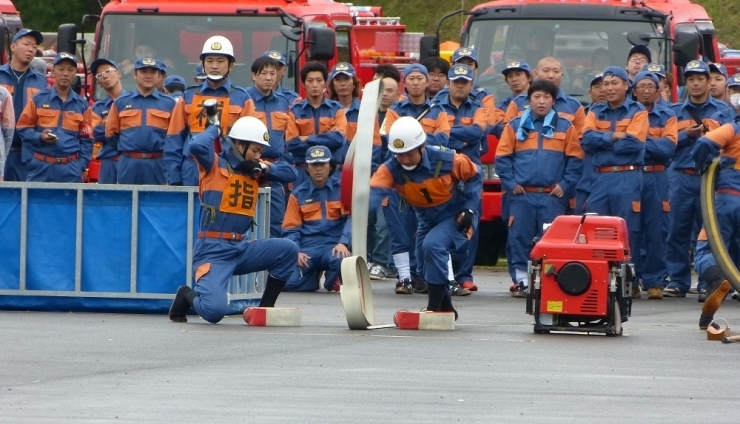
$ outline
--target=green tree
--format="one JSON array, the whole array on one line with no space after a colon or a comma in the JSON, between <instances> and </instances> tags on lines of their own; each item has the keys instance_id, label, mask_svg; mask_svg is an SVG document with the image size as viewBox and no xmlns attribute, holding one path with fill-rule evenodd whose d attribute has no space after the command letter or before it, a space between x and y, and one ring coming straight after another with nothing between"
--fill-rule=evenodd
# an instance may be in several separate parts
<instances>
[{"instance_id":1,"label":"green tree","mask_svg":"<svg viewBox=\"0 0 740 424\"><path fill-rule=\"evenodd\" d=\"M63 23L74 23L79 27L81 24L82 16L86 14L99 14L101 11L99 0L13 0L14 5L21 15L21 18L25 27L47 32L53 32L57 31L59 25Z\"/></svg>"}]
</instances>

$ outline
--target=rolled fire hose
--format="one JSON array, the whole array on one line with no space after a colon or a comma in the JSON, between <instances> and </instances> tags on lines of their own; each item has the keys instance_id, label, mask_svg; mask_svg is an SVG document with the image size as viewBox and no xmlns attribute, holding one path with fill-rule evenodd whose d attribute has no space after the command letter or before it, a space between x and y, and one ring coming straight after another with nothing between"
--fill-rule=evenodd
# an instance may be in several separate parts
<instances>
[{"instance_id":1,"label":"rolled fire hose","mask_svg":"<svg viewBox=\"0 0 740 424\"><path fill-rule=\"evenodd\" d=\"M736 291L740 292L740 274L727 249L723 239L721 233L717 220L715 204L715 193L716 181L720 171L720 159L716 158L712 163L708 169L702 176L701 193L701 208L704 228L706 232L710 248L715 258L717 264Z\"/></svg>"},{"instance_id":2,"label":"rolled fire hose","mask_svg":"<svg viewBox=\"0 0 740 424\"><path fill-rule=\"evenodd\" d=\"M349 147L342 172L341 189L342 207L351 212L352 250L353 256L344 259L341 265L342 285L340 296L349 328L353 330L367 330L374 326L375 321L371 282L367 266L367 233L373 139L378 107L383 88L381 80L375 80L365 85L360 107L356 133Z\"/></svg>"}]
</instances>

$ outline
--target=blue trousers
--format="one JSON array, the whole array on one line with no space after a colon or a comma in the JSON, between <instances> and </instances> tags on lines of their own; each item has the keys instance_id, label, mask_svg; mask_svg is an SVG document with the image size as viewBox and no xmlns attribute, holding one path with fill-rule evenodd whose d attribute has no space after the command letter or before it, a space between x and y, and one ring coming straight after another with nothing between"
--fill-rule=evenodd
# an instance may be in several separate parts
<instances>
[{"instance_id":1,"label":"blue trousers","mask_svg":"<svg viewBox=\"0 0 740 424\"><path fill-rule=\"evenodd\" d=\"M343 258L332 255L332 249L336 246L337 242L331 242L318 246L301 248L301 252L305 253L312 258L308 260L308 267L299 269L297 279L295 267L292 277L285 286L284 291L289 292L312 292L319 289L318 285L321 273L326 271L324 286L325 289L329 290L337 279L341 279L341 262Z\"/></svg>"},{"instance_id":2,"label":"blue trousers","mask_svg":"<svg viewBox=\"0 0 740 424\"><path fill-rule=\"evenodd\" d=\"M34 157L28 165L28 172L27 181L40 182L75 183L82 183L82 176L87 164L83 160L78 158L77 160L64 164L49 163L44 161L39 160Z\"/></svg>"},{"instance_id":3,"label":"blue trousers","mask_svg":"<svg viewBox=\"0 0 740 424\"><path fill-rule=\"evenodd\" d=\"M662 286L664 278L668 275L666 263L666 242L668 230L669 206L669 183L668 174L664 171L659 172L643 172L643 184L641 198L641 222L640 245L641 251L633 252L633 259L636 269L641 270L636 277L642 279L643 289L647 289Z\"/></svg>"},{"instance_id":4,"label":"blue trousers","mask_svg":"<svg viewBox=\"0 0 740 424\"><path fill-rule=\"evenodd\" d=\"M117 177L117 162L111 158L100 159L100 169L98 179L98 184L116 184L118 180Z\"/></svg>"},{"instance_id":5,"label":"blue trousers","mask_svg":"<svg viewBox=\"0 0 740 424\"><path fill-rule=\"evenodd\" d=\"M479 239L479 235L478 231L475 231L468 242L463 246L462 250L452 254L454 275L456 281L461 284L465 282L474 282L472 274L476 258ZM482 209L482 202L480 202L478 210L478 214L475 219L475 227L478 228L480 221L480 216Z\"/></svg>"},{"instance_id":6,"label":"blue trousers","mask_svg":"<svg viewBox=\"0 0 740 424\"><path fill-rule=\"evenodd\" d=\"M625 219L629 233L630 250L633 262L640 253L640 218L642 183L642 171L637 171L614 172L594 173L591 193L587 199L586 206L586 212L594 212L604 216L616 216ZM641 272L635 263L637 273Z\"/></svg>"},{"instance_id":7,"label":"blue trousers","mask_svg":"<svg viewBox=\"0 0 740 424\"><path fill-rule=\"evenodd\" d=\"M285 190L282 183L277 182L270 182L269 185L271 189L270 202L270 238L278 238L282 237L282 223L285 217L286 205L287 204L286 199Z\"/></svg>"},{"instance_id":8,"label":"blue trousers","mask_svg":"<svg viewBox=\"0 0 740 424\"><path fill-rule=\"evenodd\" d=\"M6 159L4 174L4 181L27 181L28 177L28 165L22 161L21 152L19 151L10 151Z\"/></svg>"},{"instance_id":9,"label":"blue trousers","mask_svg":"<svg viewBox=\"0 0 740 424\"><path fill-rule=\"evenodd\" d=\"M417 259L419 263L419 268L426 284L449 285L447 264L450 254L460 250L469 241L465 234L457 229L458 224L455 217L449 217L432 226L423 223L419 225L416 240ZM474 231L477 229L474 223Z\"/></svg>"},{"instance_id":10,"label":"blue trousers","mask_svg":"<svg viewBox=\"0 0 740 424\"><path fill-rule=\"evenodd\" d=\"M196 253L197 260L194 260L195 288L197 295L193 304L195 311L205 320L211 323L218 323L225 315L228 304L228 298L227 294L230 278L235 275L242 275L265 270L272 276L278 280L285 281L290 277L293 267L297 261L298 248L292 241L285 239L266 239L253 241L232 242L224 240L214 240L212 246L222 244L229 244L226 249L222 250L206 248L202 251Z\"/></svg>"},{"instance_id":11,"label":"blue trousers","mask_svg":"<svg viewBox=\"0 0 740 424\"><path fill-rule=\"evenodd\" d=\"M379 264L387 268L391 267L392 261L390 249L390 233L385 218L385 207L380 207L375 212L370 211L368 218L368 227L367 234L368 244L367 248L368 256L368 260L373 263Z\"/></svg>"},{"instance_id":12,"label":"blue trousers","mask_svg":"<svg viewBox=\"0 0 740 424\"><path fill-rule=\"evenodd\" d=\"M388 206L383 208L390 235L391 247L391 253L394 254L409 252L410 267L412 278L421 274L416 251L416 246L413 241L417 234L417 219L412 207L405 202L395 190L390 192Z\"/></svg>"},{"instance_id":13,"label":"blue trousers","mask_svg":"<svg viewBox=\"0 0 740 424\"><path fill-rule=\"evenodd\" d=\"M526 193L521 195L515 195L512 200L507 243L511 255L509 263L513 269L526 270L532 248L532 242L535 237L541 237L543 232L543 224L552 222L557 216L565 214L568 200L564 197L559 198L548 193Z\"/></svg>"},{"instance_id":14,"label":"blue trousers","mask_svg":"<svg viewBox=\"0 0 740 424\"><path fill-rule=\"evenodd\" d=\"M510 209L511 199L513 194L507 191L503 191L501 198L501 210L502 220L508 225L510 217ZM504 248L505 248L505 255L507 259L507 264L508 272L512 280L512 281L516 281L515 270L511 262L511 254L508 241L507 242Z\"/></svg>"},{"instance_id":15,"label":"blue trousers","mask_svg":"<svg viewBox=\"0 0 740 424\"><path fill-rule=\"evenodd\" d=\"M700 198L700 190L701 178L698 174L691 175L675 170L669 170L670 186L670 213L666 260L668 272L671 280L667 287L676 287L682 292L687 292L691 286L691 264L690 251L697 238L698 232L702 225Z\"/></svg>"},{"instance_id":16,"label":"blue trousers","mask_svg":"<svg viewBox=\"0 0 740 424\"><path fill-rule=\"evenodd\" d=\"M154 159L148 159L132 158L121 154L118 164L117 171L119 184L152 185L167 185L166 169L162 158Z\"/></svg>"},{"instance_id":17,"label":"blue trousers","mask_svg":"<svg viewBox=\"0 0 740 424\"><path fill-rule=\"evenodd\" d=\"M581 215L586 212L586 203L589 196L590 192L585 191L576 189L576 206L572 213L575 215Z\"/></svg>"}]
</instances>

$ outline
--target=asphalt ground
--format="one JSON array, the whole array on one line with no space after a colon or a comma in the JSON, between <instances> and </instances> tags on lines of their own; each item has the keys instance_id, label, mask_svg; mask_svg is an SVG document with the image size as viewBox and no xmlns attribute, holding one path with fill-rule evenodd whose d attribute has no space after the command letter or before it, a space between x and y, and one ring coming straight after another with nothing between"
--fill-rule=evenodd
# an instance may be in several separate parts
<instances>
[{"instance_id":1,"label":"asphalt ground","mask_svg":"<svg viewBox=\"0 0 740 424\"><path fill-rule=\"evenodd\" d=\"M454 331L445 332L389 330L351 331L347 327L338 293L285 293L277 306L298 306L304 311L302 328L255 328L246 326L239 315L212 326L193 316L188 324L174 324L162 315L77 314L26 312L0 312L0 423L417 423L669 423L739 423L733 408L740 397L737 363L740 345L707 341L705 332L698 330L699 305L694 294L682 299L636 300L623 337L576 334L533 335L530 316L524 313L524 300L509 297L509 279L504 271L475 270L480 290L467 298L452 298L461 316ZM426 306L426 295L394 295L392 280L373 284L377 323L391 323L394 311ZM740 331L740 303L728 297L718 314Z\"/></svg>"}]
</instances>

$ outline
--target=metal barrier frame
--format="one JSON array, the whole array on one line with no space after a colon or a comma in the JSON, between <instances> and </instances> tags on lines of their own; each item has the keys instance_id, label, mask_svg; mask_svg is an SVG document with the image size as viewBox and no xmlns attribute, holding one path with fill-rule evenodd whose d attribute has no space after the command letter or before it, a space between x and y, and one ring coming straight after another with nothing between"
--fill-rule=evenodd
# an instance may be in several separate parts
<instances>
[{"instance_id":1,"label":"metal barrier frame","mask_svg":"<svg viewBox=\"0 0 740 424\"><path fill-rule=\"evenodd\" d=\"M21 189L19 289L0 289L0 296L32 296L101 298L152 299L172 299L175 293L137 293L137 275L139 203L139 193L162 192L184 193L187 197L187 239L192 241L186 244L186 280L182 283L193 287L193 250L196 198L198 194L198 187L182 187L147 185L122 185L65 183L0 182L0 197L5 189ZM30 290L26 288L28 204L28 190L59 190L74 191L76 196L75 259L75 286L73 291ZM85 191L120 191L131 192L131 257L130 288L128 292L82 291L82 243L83 233L84 195ZM259 299L267 277L267 271L246 275L234 276L230 281L229 301ZM260 187L258 196L257 215L255 219L256 227L246 233L249 240L270 238L270 187Z\"/></svg>"}]
</instances>

